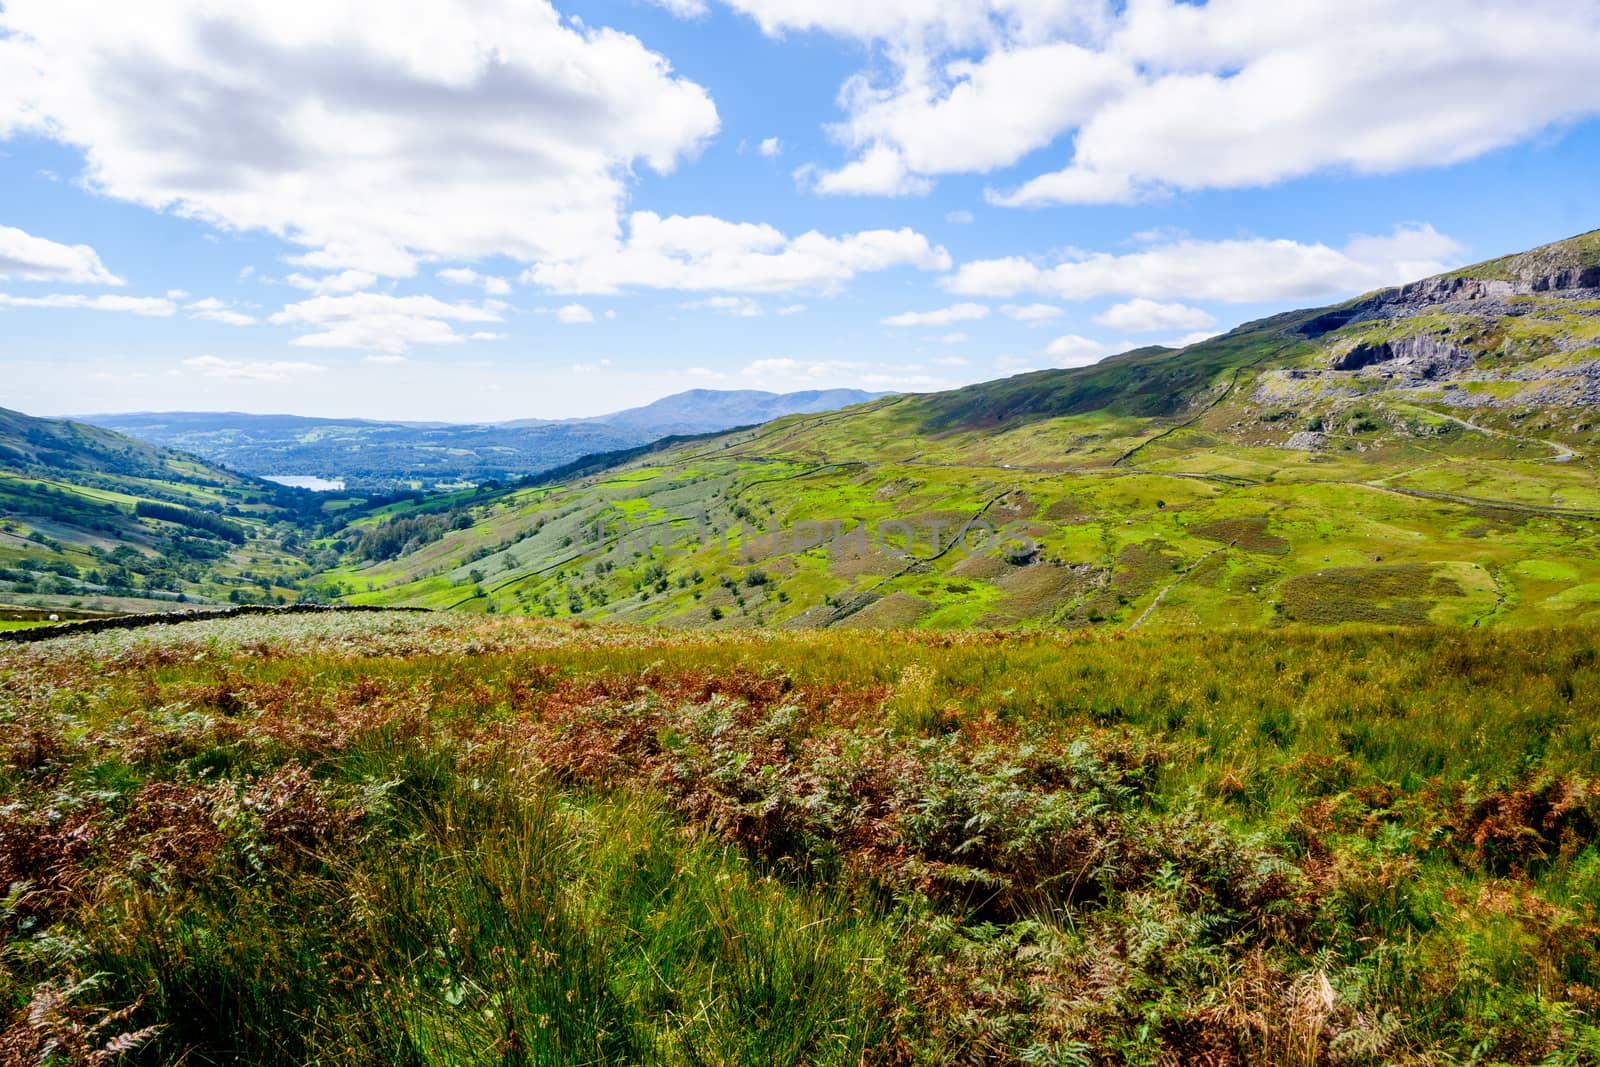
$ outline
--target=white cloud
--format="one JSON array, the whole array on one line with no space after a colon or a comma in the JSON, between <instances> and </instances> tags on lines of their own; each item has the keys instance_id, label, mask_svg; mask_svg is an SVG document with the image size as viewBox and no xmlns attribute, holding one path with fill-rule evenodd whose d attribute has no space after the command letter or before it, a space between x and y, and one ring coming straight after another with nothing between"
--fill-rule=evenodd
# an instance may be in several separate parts
<instances>
[{"instance_id":1,"label":"white cloud","mask_svg":"<svg viewBox=\"0 0 1600 1067\"><path fill-rule=\"evenodd\" d=\"M246 326L256 324L256 319L248 314L231 310L224 309L220 310L204 310L196 312L193 317L235 326Z\"/></svg>"},{"instance_id":2,"label":"white cloud","mask_svg":"<svg viewBox=\"0 0 1600 1067\"><path fill-rule=\"evenodd\" d=\"M970 361L964 358L957 356L944 356L934 360L935 364L942 366L955 367L964 367L970 365Z\"/></svg>"},{"instance_id":3,"label":"white cloud","mask_svg":"<svg viewBox=\"0 0 1600 1067\"><path fill-rule=\"evenodd\" d=\"M250 361L234 360L208 355L183 360L183 365L199 372L207 377L240 381L263 382L284 382L293 378L324 373L328 368L319 364L297 361Z\"/></svg>"},{"instance_id":4,"label":"white cloud","mask_svg":"<svg viewBox=\"0 0 1600 1067\"><path fill-rule=\"evenodd\" d=\"M1093 321L1099 325L1130 332L1153 332L1165 330L1202 330L1215 325L1215 318L1205 310L1178 303L1163 303L1144 298L1136 298L1110 307L1094 317Z\"/></svg>"},{"instance_id":5,"label":"white cloud","mask_svg":"<svg viewBox=\"0 0 1600 1067\"><path fill-rule=\"evenodd\" d=\"M766 34L779 37L790 31L816 31L866 42L887 41L899 47L963 47L990 43L1007 34L1026 40L1038 39L1094 20L1096 5L1074 0L888 0L868 4L850 0L724 0L730 8L752 17Z\"/></svg>"},{"instance_id":6,"label":"white cloud","mask_svg":"<svg viewBox=\"0 0 1600 1067\"><path fill-rule=\"evenodd\" d=\"M685 303L679 306L689 310L709 310L736 317L758 317L764 314L764 308L757 302L747 297L715 296L701 300Z\"/></svg>"},{"instance_id":7,"label":"white cloud","mask_svg":"<svg viewBox=\"0 0 1600 1067\"><path fill-rule=\"evenodd\" d=\"M1045 352L1058 367L1072 367L1083 366L1095 363L1110 353L1109 347L1098 341L1077 335L1064 335L1057 338L1046 347Z\"/></svg>"},{"instance_id":8,"label":"white cloud","mask_svg":"<svg viewBox=\"0 0 1600 1067\"><path fill-rule=\"evenodd\" d=\"M121 285L124 281L107 271L94 248L87 245L65 245L29 234L17 228L0 225L0 281L53 282L59 283ZM0 109L6 102L0 98Z\"/></svg>"},{"instance_id":9,"label":"white cloud","mask_svg":"<svg viewBox=\"0 0 1600 1067\"><path fill-rule=\"evenodd\" d=\"M802 313L807 309L807 305L796 303L779 308L776 313L780 316L790 316Z\"/></svg>"},{"instance_id":10,"label":"white cloud","mask_svg":"<svg viewBox=\"0 0 1600 1067\"><path fill-rule=\"evenodd\" d=\"M368 6L349 2L153 0L152 4L110 6L90 0L9 0L0 11L0 132L38 134L84 150L87 184L106 195L245 231L267 231L307 249L295 262L305 269L411 275L420 256L464 262L502 254L522 262L574 258L613 241L632 167L668 173L716 133L720 121L708 93L630 35L565 19L547 0L416 0L402 17L374 18ZM674 0L683 12L702 5Z\"/></svg>"},{"instance_id":11,"label":"white cloud","mask_svg":"<svg viewBox=\"0 0 1600 1067\"><path fill-rule=\"evenodd\" d=\"M742 292L779 292L799 289L834 290L858 274L908 266L924 270L949 270L951 263L948 252L910 229L869 231L834 238L812 231L791 238L769 225L731 222L709 216L660 216L651 212L636 212L631 218L628 239L595 248L572 260L539 264L525 273L522 280L562 293L614 293L629 287Z\"/></svg>"},{"instance_id":12,"label":"white cloud","mask_svg":"<svg viewBox=\"0 0 1600 1067\"><path fill-rule=\"evenodd\" d=\"M970 211L964 210L956 210L946 213L945 218L946 222L955 225L967 225L972 223L976 220L974 214Z\"/></svg>"},{"instance_id":13,"label":"white cloud","mask_svg":"<svg viewBox=\"0 0 1600 1067\"><path fill-rule=\"evenodd\" d=\"M879 390L899 390L948 388L953 382L925 374L917 366L866 363L844 360L805 360L786 357L757 359L741 369L740 374L754 386L776 390L805 389L827 387L850 387Z\"/></svg>"},{"instance_id":14,"label":"white cloud","mask_svg":"<svg viewBox=\"0 0 1600 1067\"><path fill-rule=\"evenodd\" d=\"M583 305L574 303L562 306L555 313L559 322L566 325L591 324L595 323L595 318L591 311Z\"/></svg>"},{"instance_id":15,"label":"white cloud","mask_svg":"<svg viewBox=\"0 0 1600 1067\"><path fill-rule=\"evenodd\" d=\"M678 18L689 19L704 17L708 12L708 7L704 0L649 0L649 2L668 11Z\"/></svg>"},{"instance_id":16,"label":"white cloud","mask_svg":"<svg viewBox=\"0 0 1600 1067\"><path fill-rule=\"evenodd\" d=\"M1199 330L1187 334L1181 337L1161 343L1166 347L1182 349L1219 335L1214 331L1210 330Z\"/></svg>"},{"instance_id":17,"label":"white cloud","mask_svg":"<svg viewBox=\"0 0 1600 1067\"><path fill-rule=\"evenodd\" d=\"M968 262L942 282L950 291L973 296L1005 297L1032 291L1068 300L1084 300L1110 296L1134 296L1152 300L1189 299L1228 302L1259 302L1337 296L1396 284L1449 269L1446 261L1462 250L1460 245L1427 225L1407 225L1382 238L1356 236L1341 250L1324 245L1256 238L1209 242L1187 239L1123 255L1078 252L1065 262L1046 267L1019 257Z\"/></svg>"},{"instance_id":18,"label":"white cloud","mask_svg":"<svg viewBox=\"0 0 1600 1067\"><path fill-rule=\"evenodd\" d=\"M868 5L841 0L726 0L772 35L813 30L868 43L888 64L848 78L837 96L844 115L830 132L851 154L842 167L810 173L818 192L894 195L926 194L929 179L945 173L986 173L1048 148L1055 169L990 197L1006 205L1126 202L1179 190L1258 186L1328 170L1379 173L1459 162L1600 112L1600 83L1593 78L1593 56L1600 53L1600 8L1567 0L1415 0L1399 6L1388 0L1212 0L1204 4L1163 0L899 0Z\"/></svg>"},{"instance_id":19,"label":"white cloud","mask_svg":"<svg viewBox=\"0 0 1600 1067\"><path fill-rule=\"evenodd\" d=\"M859 153L857 160L816 180L818 191L857 191L902 192L933 175L990 171L1013 163L1026 154L1047 145L1136 84L1136 75L1125 61L1067 42L1053 42L1026 48L997 50L978 60L960 59L947 63L907 62L898 85L882 90L860 75L845 84L840 96L850 116L831 130L836 139ZM835 189L869 170L874 175L896 174L895 182L880 180L875 188Z\"/></svg>"},{"instance_id":20,"label":"white cloud","mask_svg":"<svg viewBox=\"0 0 1600 1067\"><path fill-rule=\"evenodd\" d=\"M0 307L68 309L81 309L124 312L150 317L170 317L176 313L178 306L166 298L152 298L106 295L90 296L82 294L53 294L35 297L22 297L0 294Z\"/></svg>"},{"instance_id":21,"label":"white cloud","mask_svg":"<svg viewBox=\"0 0 1600 1067\"><path fill-rule=\"evenodd\" d=\"M1000 311L1011 319L1032 326L1041 326L1064 315L1064 311L1057 306L1040 303L1033 303L1024 305L1006 304L1001 306Z\"/></svg>"},{"instance_id":22,"label":"white cloud","mask_svg":"<svg viewBox=\"0 0 1600 1067\"><path fill-rule=\"evenodd\" d=\"M933 185L930 179L912 174L902 153L893 147L876 144L863 153L859 158L836 170L824 172L809 164L795 170L796 181L822 195L905 196L924 196L931 192Z\"/></svg>"},{"instance_id":23,"label":"white cloud","mask_svg":"<svg viewBox=\"0 0 1600 1067\"><path fill-rule=\"evenodd\" d=\"M270 317L270 323L313 330L292 340L295 346L363 349L380 353L401 354L414 344L459 344L469 339L457 333L450 322L500 322L503 306L491 300L482 304L448 303L429 296L397 296L373 293L361 293L345 296L318 296L290 305Z\"/></svg>"},{"instance_id":24,"label":"white cloud","mask_svg":"<svg viewBox=\"0 0 1600 1067\"><path fill-rule=\"evenodd\" d=\"M482 274L469 268L450 268L437 271L436 278L453 285L481 285L490 296L508 295L511 291L511 284L503 277Z\"/></svg>"},{"instance_id":25,"label":"white cloud","mask_svg":"<svg viewBox=\"0 0 1600 1067\"><path fill-rule=\"evenodd\" d=\"M1509 5L1492 0L1416 0L1400 6L1380 0L1320 0L1285 6L1268 0L1229 0L1204 6L1158 3L1131 5L1108 49L1147 71L1135 89L1108 103L1077 128L1070 164L996 198L1008 205L1120 201L1167 189L1239 188L1264 185L1325 170L1379 173L1459 162L1531 136L1551 125L1600 112L1600 87L1590 75L1600 44L1600 8L1541 0Z\"/></svg>"},{"instance_id":26,"label":"white cloud","mask_svg":"<svg viewBox=\"0 0 1600 1067\"><path fill-rule=\"evenodd\" d=\"M964 343L970 339L966 332L957 331L941 335L935 338L937 343L947 345L954 345Z\"/></svg>"},{"instance_id":27,"label":"white cloud","mask_svg":"<svg viewBox=\"0 0 1600 1067\"><path fill-rule=\"evenodd\" d=\"M767 137L760 142L758 150L763 157L770 159L778 157L783 151L782 141L776 137Z\"/></svg>"},{"instance_id":28,"label":"white cloud","mask_svg":"<svg viewBox=\"0 0 1600 1067\"><path fill-rule=\"evenodd\" d=\"M253 325L256 321L253 316L229 309L226 303L214 297L199 299L185 306L185 310L191 312L191 317L237 326Z\"/></svg>"},{"instance_id":29,"label":"white cloud","mask_svg":"<svg viewBox=\"0 0 1600 1067\"><path fill-rule=\"evenodd\" d=\"M311 277L298 273L292 273L284 279L289 285L319 294L332 294L353 292L369 288L377 282L377 276L371 272L359 270L345 270L340 272L320 277Z\"/></svg>"},{"instance_id":30,"label":"white cloud","mask_svg":"<svg viewBox=\"0 0 1600 1067\"><path fill-rule=\"evenodd\" d=\"M363 363L373 365L395 365L407 362L406 357L398 355L370 355L363 357Z\"/></svg>"},{"instance_id":31,"label":"white cloud","mask_svg":"<svg viewBox=\"0 0 1600 1067\"><path fill-rule=\"evenodd\" d=\"M922 312L906 312L881 319L883 325L895 327L928 326L943 326L958 322L983 320L989 316L990 310L987 306L970 302L957 304L934 310Z\"/></svg>"}]
</instances>

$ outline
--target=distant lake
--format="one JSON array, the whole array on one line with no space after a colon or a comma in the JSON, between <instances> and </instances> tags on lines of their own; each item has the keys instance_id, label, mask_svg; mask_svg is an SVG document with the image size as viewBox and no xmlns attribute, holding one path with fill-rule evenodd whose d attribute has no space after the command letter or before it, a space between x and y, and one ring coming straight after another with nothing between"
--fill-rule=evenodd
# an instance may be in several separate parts
<instances>
[{"instance_id":1,"label":"distant lake","mask_svg":"<svg viewBox=\"0 0 1600 1067\"><path fill-rule=\"evenodd\" d=\"M268 475L262 477L266 480L289 487L306 489L317 492L340 491L345 489L345 482L341 480L332 480L314 476L279 475L279 476Z\"/></svg>"}]
</instances>

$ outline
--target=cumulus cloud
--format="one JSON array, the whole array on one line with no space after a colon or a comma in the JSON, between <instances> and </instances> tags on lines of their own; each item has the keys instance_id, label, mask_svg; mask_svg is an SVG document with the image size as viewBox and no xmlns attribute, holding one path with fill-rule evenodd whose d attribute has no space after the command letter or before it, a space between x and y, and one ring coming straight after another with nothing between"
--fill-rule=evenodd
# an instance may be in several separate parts
<instances>
[{"instance_id":1,"label":"cumulus cloud","mask_svg":"<svg viewBox=\"0 0 1600 1067\"><path fill-rule=\"evenodd\" d=\"M253 361L233 360L211 355L182 360L183 364L207 377L239 381L262 382L284 382L292 379L326 372L327 366L301 361Z\"/></svg>"},{"instance_id":2,"label":"cumulus cloud","mask_svg":"<svg viewBox=\"0 0 1600 1067\"><path fill-rule=\"evenodd\" d=\"M1046 347L1045 352L1058 367L1072 367L1083 366L1095 363L1110 353L1109 347L1101 342L1081 336L1068 334L1057 338Z\"/></svg>"},{"instance_id":3,"label":"cumulus cloud","mask_svg":"<svg viewBox=\"0 0 1600 1067\"><path fill-rule=\"evenodd\" d=\"M1099 325L1130 332L1151 332L1167 330L1202 330L1215 325L1215 318L1205 310L1178 303L1163 303L1144 298L1136 298L1110 307L1094 317L1093 321Z\"/></svg>"},{"instance_id":4,"label":"cumulus cloud","mask_svg":"<svg viewBox=\"0 0 1600 1067\"><path fill-rule=\"evenodd\" d=\"M951 260L947 250L930 244L926 237L909 229L865 231L836 238L811 231L792 238L766 224L736 223L709 216L660 216L650 211L632 214L627 239L587 250L583 256L562 262L541 263L526 271L522 280L557 292L610 294L632 287L743 292L779 292L799 289L834 290L860 273L880 271L903 266L936 271L950 270Z\"/></svg>"},{"instance_id":5,"label":"cumulus cloud","mask_svg":"<svg viewBox=\"0 0 1600 1067\"><path fill-rule=\"evenodd\" d=\"M866 150L859 158L836 170L822 171L812 165L804 165L795 171L797 182L823 195L898 196L926 196L934 186L930 179L912 173L902 153L892 146L875 145Z\"/></svg>"},{"instance_id":6,"label":"cumulus cloud","mask_svg":"<svg viewBox=\"0 0 1600 1067\"><path fill-rule=\"evenodd\" d=\"M1072 301L1128 295L1152 301L1179 299L1249 302L1307 299L1362 292L1449 269L1446 260L1461 252L1461 245L1427 225L1407 225L1382 238L1356 236L1341 249L1280 239L1241 239L1212 242L1186 239L1121 255L1079 252L1060 264L1044 265L1019 257L971 261L943 280L949 291L972 296L1007 297L1030 291Z\"/></svg>"},{"instance_id":7,"label":"cumulus cloud","mask_svg":"<svg viewBox=\"0 0 1600 1067\"><path fill-rule=\"evenodd\" d=\"M908 0L868 5L842 0L725 0L771 35L817 31L868 43L887 62L848 79L838 94L844 116L830 131L851 156L841 167L811 173L812 188L825 193L923 194L940 174L990 172L1042 151L1055 153L1054 169L990 196L1001 205L1126 202L1179 190L1258 186L1327 170L1380 173L1466 160L1600 111L1600 85L1592 76L1592 57L1600 51L1600 8L1561 0L1417 0L1400 6L1386 0L1212 0L1204 5L1177 0Z\"/></svg>"},{"instance_id":8,"label":"cumulus cloud","mask_svg":"<svg viewBox=\"0 0 1600 1067\"><path fill-rule=\"evenodd\" d=\"M759 303L746 297L724 296L714 296L707 299L685 303L679 306L689 310L708 310L736 317L758 317L764 314L764 309Z\"/></svg>"},{"instance_id":9,"label":"cumulus cloud","mask_svg":"<svg viewBox=\"0 0 1600 1067\"><path fill-rule=\"evenodd\" d=\"M1096 4L1073 0L902 0L865 4L847 0L725 0L727 6L754 19L765 33L774 37L797 31L822 32L866 42L887 41L903 46L959 48L993 43L1007 35L1027 40L1039 39L1097 18Z\"/></svg>"},{"instance_id":10,"label":"cumulus cloud","mask_svg":"<svg viewBox=\"0 0 1600 1067\"><path fill-rule=\"evenodd\" d=\"M31 297L22 297L0 294L0 307L67 309L83 309L105 311L125 312L148 317L170 317L176 313L177 305L169 299L110 295L59 294Z\"/></svg>"},{"instance_id":11,"label":"cumulus cloud","mask_svg":"<svg viewBox=\"0 0 1600 1067\"><path fill-rule=\"evenodd\" d=\"M574 303L563 306L556 310L555 314L558 321L567 325L592 324L596 321L593 314L586 306Z\"/></svg>"},{"instance_id":12,"label":"cumulus cloud","mask_svg":"<svg viewBox=\"0 0 1600 1067\"><path fill-rule=\"evenodd\" d=\"M450 268L437 271L435 277L450 284L470 286L481 286L490 296L499 296L508 295L511 291L511 285L505 278L491 275L484 275L470 268Z\"/></svg>"},{"instance_id":13,"label":"cumulus cloud","mask_svg":"<svg viewBox=\"0 0 1600 1067\"><path fill-rule=\"evenodd\" d=\"M254 325L256 320L253 316L229 308L227 304L216 298L205 298L186 305L185 310L190 312L191 317L236 326Z\"/></svg>"},{"instance_id":14,"label":"cumulus cloud","mask_svg":"<svg viewBox=\"0 0 1600 1067\"><path fill-rule=\"evenodd\" d=\"M347 270L319 277L312 277L299 273L292 273L285 278L286 282L294 287L320 294L341 293L353 292L369 288L377 282L377 276L371 272L358 270Z\"/></svg>"},{"instance_id":15,"label":"cumulus cloud","mask_svg":"<svg viewBox=\"0 0 1600 1067\"><path fill-rule=\"evenodd\" d=\"M503 305L490 301L481 304L449 303L430 296L397 296L373 293L362 293L345 296L318 296L290 305L270 317L270 323L310 330L293 339L290 344L306 347L361 349L380 353L401 354L414 344L457 344L469 339L456 332L452 322L480 323L501 321Z\"/></svg>"},{"instance_id":16,"label":"cumulus cloud","mask_svg":"<svg viewBox=\"0 0 1600 1067\"><path fill-rule=\"evenodd\" d=\"M708 7L704 0L648 0L654 5L663 8L679 18L691 19L703 17L708 13Z\"/></svg>"},{"instance_id":17,"label":"cumulus cloud","mask_svg":"<svg viewBox=\"0 0 1600 1067\"><path fill-rule=\"evenodd\" d=\"M155 0L150 4L109 6L88 0L7 0L0 15L0 133L28 132L74 146L86 153L86 183L106 195L241 230L267 231L307 249L295 262L304 269L410 276L420 256L465 262L501 253L522 262L572 258L614 240L629 170L637 165L668 173L718 131L719 117L708 93L631 35L564 19L547 0L417 0L402 18L373 18L369 6L352 2Z\"/></svg>"},{"instance_id":18,"label":"cumulus cloud","mask_svg":"<svg viewBox=\"0 0 1600 1067\"><path fill-rule=\"evenodd\" d=\"M1024 49L996 51L977 61L963 59L945 64L911 64L897 86L883 91L858 75L841 92L850 117L832 128L835 138L861 153L856 161L819 177L815 185L819 192L858 191L894 192L886 178L876 190L839 188L851 175L870 167L874 174L894 175L893 184L926 190L927 176L968 172L984 173L1012 163L1084 121L1135 83L1135 73L1119 60L1070 43L1057 42Z\"/></svg>"},{"instance_id":19,"label":"cumulus cloud","mask_svg":"<svg viewBox=\"0 0 1600 1067\"><path fill-rule=\"evenodd\" d=\"M1034 303L1025 305L1007 304L1001 306L1001 313L1014 320L1032 326L1039 326L1061 317L1064 313L1062 309L1053 305L1041 303Z\"/></svg>"},{"instance_id":20,"label":"cumulus cloud","mask_svg":"<svg viewBox=\"0 0 1600 1067\"><path fill-rule=\"evenodd\" d=\"M776 137L768 137L761 141L758 148L759 154L768 159L774 159L781 154L783 149L781 140Z\"/></svg>"},{"instance_id":21,"label":"cumulus cloud","mask_svg":"<svg viewBox=\"0 0 1600 1067\"><path fill-rule=\"evenodd\" d=\"M887 317L881 320L883 325L900 327L915 326L941 326L964 321L978 321L988 317L990 310L986 305L971 303L960 303L942 308L923 312L907 312Z\"/></svg>"},{"instance_id":22,"label":"cumulus cloud","mask_svg":"<svg viewBox=\"0 0 1600 1067\"><path fill-rule=\"evenodd\" d=\"M87 245L65 245L27 233L21 229L0 225L0 281L51 282L71 284L122 285L123 281L105 268L95 250ZM4 101L0 99L0 108L4 108Z\"/></svg>"},{"instance_id":23,"label":"cumulus cloud","mask_svg":"<svg viewBox=\"0 0 1600 1067\"><path fill-rule=\"evenodd\" d=\"M897 327L928 326L943 326L958 322L981 320L988 317L990 310L986 305L967 302L923 312L906 312L881 319L883 325Z\"/></svg>"}]
</instances>

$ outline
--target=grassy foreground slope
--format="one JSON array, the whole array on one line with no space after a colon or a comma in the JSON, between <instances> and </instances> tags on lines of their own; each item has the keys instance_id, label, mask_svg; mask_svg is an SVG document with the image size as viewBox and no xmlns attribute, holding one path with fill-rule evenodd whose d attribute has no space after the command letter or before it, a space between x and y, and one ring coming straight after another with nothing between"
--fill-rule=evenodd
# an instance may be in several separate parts
<instances>
[{"instance_id":1,"label":"grassy foreground slope","mask_svg":"<svg viewBox=\"0 0 1600 1067\"><path fill-rule=\"evenodd\" d=\"M700 633L531 621L375 614L198 622L0 648L0 932L1 1062L511 1064L1313 1064L1596 1063L1600 1046L1600 657L1593 631L1425 629L1114 635L1100 632Z\"/></svg>"},{"instance_id":2,"label":"grassy foreground slope","mask_svg":"<svg viewBox=\"0 0 1600 1067\"><path fill-rule=\"evenodd\" d=\"M1337 306L1276 316L1180 351L1143 348L1079 370L1038 372L940 394L890 398L827 415L786 418L747 432L657 449L591 473L474 501L469 524L431 531L419 514L372 515L343 534L350 561L322 578L329 592L357 602L725 627L766 623L951 627L1099 623L1172 629L1200 626L1365 623L1529 626L1600 621L1600 497L1595 440L1600 420L1600 235L1594 234ZM832 530L866 530L865 539L834 538Z\"/></svg>"}]
</instances>

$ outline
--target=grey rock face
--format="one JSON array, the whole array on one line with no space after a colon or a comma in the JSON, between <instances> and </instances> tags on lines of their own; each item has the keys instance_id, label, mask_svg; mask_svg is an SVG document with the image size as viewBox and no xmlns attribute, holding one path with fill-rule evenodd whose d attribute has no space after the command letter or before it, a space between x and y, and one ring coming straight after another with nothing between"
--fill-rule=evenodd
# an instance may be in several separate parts
<instances>
[{"instance_id":1,"label":"grey rock face","mask_svg":"<svg viewBox=\"0 0 1600 1067\"><path fill-rule=\"evenodd\" d=\"M1426 380L1442 378L1471 366L1474 357L1468 352L1428 333L1375 344L1362 343L1330 357L1329 365L1332 370L1357 370L1381 364L1395 374Z\"/></svg>"},{"instance_id":2,"label":"grey rock face","mask_svg":"<svg viewBox=\"0 0 1600 1067\"><path fill-rule=\"evenodd\" d=\"M1298 331L1307 338L1316 338L1347 325L1381 319L1402 319L1425 311L1486 316L1524 315L1527 309L1510 302L1514 296L1559 294L1573 299L1600 299L1600 267L1554 267L1547 264L1512 264L1514 280L1441 276L1382 291L1364 299L1330 311L1303 324Z\"/></svg>"}]
</instances>

